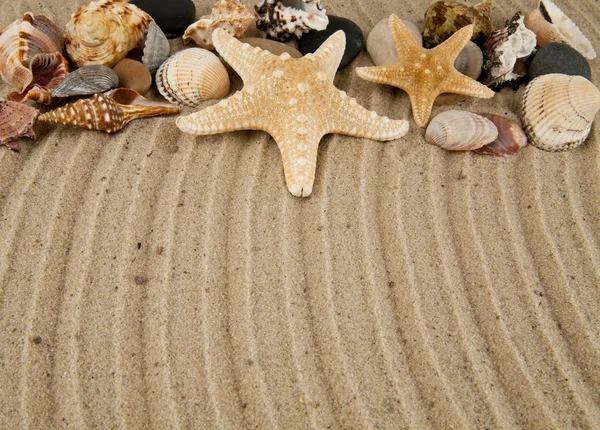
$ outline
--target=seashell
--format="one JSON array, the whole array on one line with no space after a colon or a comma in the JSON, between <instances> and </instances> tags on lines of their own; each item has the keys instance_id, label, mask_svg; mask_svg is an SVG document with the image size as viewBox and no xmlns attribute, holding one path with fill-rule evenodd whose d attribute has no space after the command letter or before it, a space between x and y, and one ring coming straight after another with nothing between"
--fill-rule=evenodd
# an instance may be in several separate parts
<instances>
[{"instance_id":1,"label":"seashell","mask_svg":"<svg viewBox=\"0 0 600 430\"><path fill-rule=\"evenodd\" d=\"M600 91L588 80L579 76L570 76L559 74L547 74L534 79L527 87L523 96L522 109L522 119L525 131L531 144L541 149L552 152L569 150L578 146L586 140L590 132L594 118L600 107Z\"/></svg>"},{"instance_id":2,"label":"seashell","mask_svg":"<svg viewBox=\"0 0 600 430\"><path fill-rule=\"evenodd\" d=\"M99 0L80 7L71 17L65 28L65 43L68 56L78 67L89 65L104 65L111 68L128 54L127 53L141 44L152 19L149 15L136 6L120 0Z\"/></svg>"},{"instance_id":3,"label":"seashell","mask_svg":"<svg viewBox=\"0 0 600 430\"><path fill-rule=\"evenodd\" d=\"M191 48L179 52L173 55L158 69L155 79L159 91L165 98L173 103L193 107L198 106L202 101L223 98L229 93L230 83L228 72L215 54L202 48Z\"/></svg>"},{"instance_id":4,"label":"seashell","mask_svg":"<svg viewBox=\"0 0 600 430\"><path fill-rule=\"evenodd\" d=\"M489 120L481 116L470 112L451 110L437 115L431 122L427 128L425 138L428 143L449 150L472 150L477 149L492 142L498 138L498 131L495 125Z\"/></svg>"},{"instance_id":5,"label":"seashell","mask_svg":"<svg viewBox=\"0 0 600 430\"><path fill-rule=\"evenodd\" d=\"M0 100L0 145L5 145L14 151L19 152L19 147L16 141L19 137L27 137L33 139L36 137L32 127L39 113L36 109L21 103Z\"/></svg>"},{"instance_id":6,"label":"seashell","mask_svg":"<svg viewBox=\"0 0 600 430\"><path fill-rule=\"evenodd\" d=\"M492 31L491 16L491 0L483 0L480 4L471 7L461 3L445 1L439 1L431 5L427 10L424 17L423 42L424 47L430 49L440 44L461 28L470 24L474 25L473 35L471 40L481 47L485 44Z\"/></svg>"},{"instance_id":7,"label":"seashell","mask_svg":"<svg viewBox=\"0 0 600 430\"><path fill-rule=\"evenodd\" d=\"M465 46L455 61L454 66L457 71L476 80L478 79L481 73L483 64L483 54L478 45L471 41L469 41Z\"/></svg>"},{"instance_id":8,"label":"seashell","mask_svg":"<svg viewBox=\"0 0 600 430\"><path fill-rule=\"evenodd\" d=\"M200 20L190 25L185 32L183 36L183 42L187 44L192 40L201 47L207 49L215 49L212 40L212 33L217 28L222 28L230 34L238 38L242 37L247 30L250 24L254 19L254 15L247 10L238 0L220 0L213 6L211 15L202 16Z\"/></svg>"},{"instance_id":9,"label":"seashell","mask_svg":"<svg viewBox=\"0 0 600 430\"><path fill-rule=\"evenodd\" d=\"M303 33L313 30L320 31L325 29L328 24L328 20L325 9L320 0L262 0L255 8L257 19L256 25L258 29L266 32L269 38L284 42L294 35L301 39Z\"/></svg>"},{"instance_id":10,"label":"seashell","mask_svg":"<svg viewBox=\"0 0 600 430\"><path fill-rule=\"evenodd\" d=\"M537 8L529 14L524 24L535 33L537 37L537 46L541 47L548 43L555 42L565 43L577 50L586 58L590 60L596 58L596 53L591 43L572 20L566 15L551 0L541 0Z\"/></svg>"},{"instance_id":11,"label":"seashell","mask_svg":"<svg viewBox=\"0 0 600 430\"><path fill-rule=\"evenodd\" d=\"M484 154L488 154L505 157L510 156L515 154L528 143L527 136L520 126L504 117L498 115L487 113L483 113L482 116L494 123L498 131L498 138L489 144L477 149L476 151Z\"/></svg>"},{"instance_id":12,"label":"seashell","mask_svg":"<svg viewBox=\"0 0 600 430\"><path fill-rule=\"evenodd\" d=\"M145 98L133 90L120 88L107 93L95 95L91 98L79 100L39 116L37 121L54 123L91 130L102 131L111 134L119 131L134 119L164 115L176 114L180 112L179 107L165 103L153 101Z\"/></svg>"},{"instance_id":13,"label":"seashell","mask_svg":"<svg viewBox=\"0 0 600 430\"><path fill-rule=\"evenodd\" d=\"M50 92L59 84L69 72L68 63L62 55L62 40L58 37L56 28L50 20L44 16L25 13L22 18L15 21L2 31L0 35L0 75L10 86L16 89L18 93L12 93L9 97L17 101L32 100L47 104L51 102Z\"/></svg>"},{"instance_id":14,"label":"seashell","mask_svg":"<svg viewBox=\"0 0 600 430\"><path fill-rule=\"evenodd\" d=\"M518 12L510 21L505 28L493 31L491 36L484 48L484 53L485 59L483 69L483 83L493 89L497 90L506 85L512 85L515 89L519 82L524 79L527 73L526 61L530 57L534 50L536 45L536 35L529 29L525 26L523 13Z\"/></svg>"},{"instance_id":15,"label":"seashell","mask_svg":"<svg viewBox=\"0 0 600 430\"><path fill-rule=\"evenodd\" d=\"M150 22L148 29L143 51L142 62L152 75L170 55L170 46L167 37L157 24L153 22Z\"/></svg>"},{"instance_id":16,"label":"seashell","mask_svg":"<svg viewBox=\"0 0 600 430\"><path fill-rule=\"evenodd\" d=\"M118 86L119 82L118 77L115 72L106 66L98 65L92 66L85 66L74 71L69 74L52 92L52 97L65 97L89 95L102 93Z\"/></svg>"},{"instance_id":17,"label":"seashell","mask_svg":"<svg viewBox=\"0 0 600 430\"><path fill-rule=\"evenodd\" d=\"M382 66L394 64L398 61L397 50L389 26L389 16L378 22L371 31L367 37L366 46L374 64L378 66ZM409 21L401 19L401 21L419 44L422 45L422 36L417 25Z\"/></svg>"}]
</instances>

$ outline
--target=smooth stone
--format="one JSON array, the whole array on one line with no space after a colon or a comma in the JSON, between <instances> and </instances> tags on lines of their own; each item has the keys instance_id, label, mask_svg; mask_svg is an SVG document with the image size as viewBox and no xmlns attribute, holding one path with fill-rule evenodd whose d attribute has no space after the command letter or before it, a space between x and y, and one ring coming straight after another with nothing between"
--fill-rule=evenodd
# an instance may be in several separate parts
<instances>
[{"instance_id":1,"label":"smooth stone","mask_svg":"<svg viewBox=\"0 0 600 430\"><path fill-rule=\"evenodd\" d=\"M292 58L301 58L302 54L296 49L286 44L272 40L263 38L250 37L240 39L241 42L246 43L254 47L258 47L271 53L278 56L282 54L287 52Z\"/></svg>"},{"instance_id":2,"label":"smooth stone","mask_svg":"<svg viewBox=\"0 0 600 430\"><path fill-rule=\"evenodd\" d=\"M143 95L150 89L152 82L152 78L150 73L142 63L132 59L126 58L117 63L113 68L113 70L117 75L119 79L119 87L132 89Z\"/></svg>"},{"instance_id":3,"label":"smooth stone","mask_svg":"<svg viewBox=\"0 0 600 430\"><path fill-rule=\"evenodd\" d=\"M194 2L190 0L132 0L129 2L139 7L149 14L155 20L156 24L160 27L168 38L181 37L189 25L195 22L196 8Z\"/></svg>"},{"instance_id":4,"label":"smooth stone","mask_svg":"<svg viewBox=\"0 0 600 430\"><path fill-rule=\"evenodd\" d=\"M578 51L566 44L560 43L550 43L543 46L534 56L529 67L528 75L528 79L532 80L542 75L555 73L576 76L581 76L591 81L591 68L587 60Z\"/></svg>"},{"instance_id":5,"label":"smooth stone","mask_svg":"<svg viewBox=\"0 0 600 430\"><path fill-rule=\"evenodd\" d=\"M329 23L326 29L321 31L311 31L305 34L300 38L298 46L299 51L304 55L315 52L332 34L339 30L343 30L346 36L346 48L338 70L340 70L349 65L360 53L364 46L364 36L359 26L348 19L329 15Z\"/></svg>"},{"instance_id":6,"label":"smooth stone","mask_svg":"<svg viewBox=\"0 0 600 430\"><path fill-rule=\"evenodd\" d=\"M398 60L396 47L394 43L393 38L389 29L389 16L379 21L368 35L366 43L367 50L376 66L384 66L396 63ZM406 20L401 20L418 43L422 47L422 36L420 31L416 24Z\"/></svg>"}]
</instances>

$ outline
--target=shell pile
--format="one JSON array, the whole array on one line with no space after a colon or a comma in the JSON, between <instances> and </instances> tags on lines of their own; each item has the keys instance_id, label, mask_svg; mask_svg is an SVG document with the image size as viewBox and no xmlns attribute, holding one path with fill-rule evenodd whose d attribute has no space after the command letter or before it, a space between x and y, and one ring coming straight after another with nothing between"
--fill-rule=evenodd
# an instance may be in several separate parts
<instances>
[{"instance_id":1,"label":"shell pile","mask_svg":"<svg viewBox=\"0 0 600 430\"><path fill-rule=\"evenodd\" d=\"M183 40L186 44L193 40L198 45L203 48L210 49L215 49L212 40L212 34L215 29L222 28L230 34L238 38L242 37L247 30L250 24L254 19L254 15L247 10L238 0L220 0L213 6L211 15L202 16L200 20L190 25L185 32L183 36Z\"/></svg>"},{"instance_id":2,"label":"shell pile","mask_svg":"<svg viewBox=\"0 0 600 430\"><path fill-rule=\"evenodd\" d=\"M111 69L105 66L97 65L95 66L85 66L76 70L68 75L52 92L52 97L68 97L75 96L90 95L104 92L118 86L119 82L117 74Z\"/></svg>"},{"instance_id":3,"label":"shell pile","mask_svg":"<svg viewBox=\"0 0 600 430\"><path fill-rule=\"evenodd\" d=\"M489 120L481 116L470 112L451 110L437 115L431 122L427 128L425 138L427 143L449 150L472 150L477 149L492 142L498 138L498 131L495 125Z\"/></svg>"},{"instance_id":4,"label":"shell pile","mask_svg":"<svg viewBox=\"0 0 600 430\"><path fill-rule=\"evenodd\" d=\"M559 74L547 74L534 79L527 87L523 96L522 111L522 118L525 130L529 138L530 143L541 149L552 152L569 150L578 146L586 140L590 132L594 118L600 107L600 91L588 80L579 76L570 76Z\"/></svg>"},{"instance_id":5,"label":"shell pile","mask_svg":"<svg viewBox=\"0 0 600 430\"><path fill-rule=\"evenodd\" d=\"M4 145L17 152L19 151L19 147L16 141L19 137L27 137L33 139L36 137L32 127L39 113L36 109L21 103L0 100L0 145Z\"/></svg>"},{"instance_id":6,"label":"shell pile","mask_svg":"<svg viewBox=\"0 0 600 430\"><path fill-rule=\"evenodd\" d=\"M230 83L228 72L215 54L202 48L191 48L179 52L170 57L158 70L155 78L156 84L161 94L170 102L191 107L196 107L203 101L211 99L219 99L224 97L229 93Z\"/></svg>"},{"instance_id":7,"label":"shell pile","mask_svg":"<svg viewBox=\"0 0 600 430\"><path fill-rule=\"evenodd\" d=\"M287 40L293 35L299 37L311 30L321 31L327 27L329 21L327 17L325 8L322 6L320 0L262 0L261 3L255 6L257 18L257 28L266 32L268 37L282 42Z\"/></svg>"},{"instance_id":8,"label":"shell pile","mask_svg":"<svg viewBox=\"0 0 600 430\"><path fill-rule=\"evenodd\" d=\"M108 67L112 67L126 56L128 52L140 45L143 41L152 18L145 12L136 6L120 0L99 0L80 7L71 17L65 28L65 43L68 56L78 67L89 65L104 65Z\"/></svg>"}]
</instances>

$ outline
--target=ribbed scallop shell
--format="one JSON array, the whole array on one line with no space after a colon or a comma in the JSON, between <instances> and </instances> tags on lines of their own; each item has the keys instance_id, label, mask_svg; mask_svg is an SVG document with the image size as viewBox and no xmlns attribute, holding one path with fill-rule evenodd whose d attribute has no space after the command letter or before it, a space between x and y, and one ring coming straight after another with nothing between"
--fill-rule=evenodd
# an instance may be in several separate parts
<instances>
[{"instance_id":1,"label":"ribbed scallop shell","mask_svg":"<svg viewBox=\"0 0 600 430\"><path fill-rule=\"evenodd\" d=\"M596 53L591 43L572 20L559 8L550 0L541 0L537 8L528 15L525 23L527 27L536 33L537 37L537 46L541 47L548 43L557 42L568 44L578 51L589 60L596 58Z\"/></svg>"},{"instance_id":2,"label":"ribbed scallop shell","mask_svg":"<svg viewBox=\"0 0 600 430\"><path fill-rule=\"evenodd\" d=\"M32 127L39 113L36 109L21 103L0 100L0 145L5 145L11 149L18 152L19 147L16 141L19 137L24 137L35 138L35 134Z\"/></svg>"},{"instance_id":3,"label":"ribbed scallop shell","mask_svg":"<svg viewBox=\"0 0 600 430\"><path fill-rule=\"evenodd\" d=\"M87 65L104 65L110 68L126 56L128 52L140 45L144 38L149 25L152 19L148 14L136 6L123 1L115 0L99 0L80 7L72 16L65 29L65 43L67 52L71 60L79 67Z\"/></svg>"},{"instance_id":4,"label":"ribbed scallop shell","mask_svg":"<svg viewBox=\"0 0 600 430\"><path fill-rule=\"evenodd\" d=\"M477 149L496 140L498 136L498 132L496 126L489 120L481 116L470 112L451 110L437 115L431 122L427 128L425 138L428 143L449 150L472 150Z\"/></svg>"},{"instance_id":5,"label":"ribbed scallop shell","mask_svg":"<svg viewBox=\"0 0 600 430\"><path fill-rule=\"evenodd\" d=\"M522 111L522 118L525 131L529 138L530 143L541 149L552 152L569 150L583 143L587 138L591 130L593 120L600 107L600 91L588 80L579 76L570 76L559 74L547 74L534 79L527 87L523 96Z\"/></svg>"},{"instance_id":6,"label":"ribbed scallop shell","mask_svg":"<svg viewBox=\"0 0 600 430\"><path fill-rule=\"evenodd\" d=\"M118 86L119 82L117 74L111 69L105 66L97 65L92 66L85 66L76 70L68 75L52 92L52 97L66 97L88 95L102 93Z\"/></svg>"},{"instance_id":7,"label":"ribbed scallop shell","mask_svg":"<svg viewBox=\"0 0 600 430\"><path fill-rule=\"evenodd\" d=\"M322 6L320 0L262 0L255 8L257 19L256 25L258 29L266 32L269 38L283 42L289 39L293 34L300 39L303 34L311 30L321 31L325 29L329 23L324 6Z\"/></svg>"},{"instance_id":8,"label":"ribbed scallop shell","mask_svg":"<svg viewBox=\"0 0 600 430\"><path fill-rule=\"evenodd\" d=\"M202 48L191 48L179 52L171 56L158 70L155 78L156 84L160 92L168 101L181 105L196 107L204 100L224 98L229 93L230 81L227 71L216 55Z\"/></svg>"},{"instance_id":9,"label":"ribbed scallop shell","mask_svg":"<svg viewBox=\"0 0 600 430\"><path fill-rule=\"evenodd\" d=\"M143 53L142 62L152 75L170 55L170 46L167 38L165 34L155 22L150 22L144 46Z\"/></svg>"}]
</instances>

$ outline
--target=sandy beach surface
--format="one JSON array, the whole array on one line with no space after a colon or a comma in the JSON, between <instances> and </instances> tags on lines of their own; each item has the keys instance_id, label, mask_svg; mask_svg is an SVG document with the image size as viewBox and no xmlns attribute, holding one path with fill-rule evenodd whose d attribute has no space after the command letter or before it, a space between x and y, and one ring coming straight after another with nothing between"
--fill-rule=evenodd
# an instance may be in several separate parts
<instances>
[{"instance_id":1,"label":"sandy beach surface","mask_svg":"<svg viewBox=\"0 0 600 430\"><path fill-rule=\"evenodd\" d=\"M252 130L198 138L178 131L173 116L136 121L114 135L36 124L37 141L22 140L20 154L0 147L0 428L67 428L326 429L600 428L600 133L595 126L587 143L571 152L550 154L529 146L510 159L444 151L424 143L424 131L413 123L408 98L402 91L364 81L355 74L354 67L373 65L366 51L336 77L336 85L379 114L411 120L407 136L388 144L332 134L321 140L314 192L308 200L291 197L285 186L279 150L269 134ZM366 35L379 20L393 13L421 24L428 1L329 0L327 13L355 20ZM62 28L81 1L0 0L0 28L28 11L48 15ZM515 93L507 88L490 100L469 99L454 106L435 107L432 115L451 109L498 113L517 120L524 85ZM600 6L596 0L558 1L600 51ZM518 10L529 12L537 1L495 1L492 21L497 29ZM196 0L198 16L208 13L213 2ZM600 60L591 61L594 80L600 78ZM242 82L232 71L232 93ZM172 40L172 49L181 49L181 41ZM10 90L2 83L1 97Z\"/></svg>"}]
</instances>

